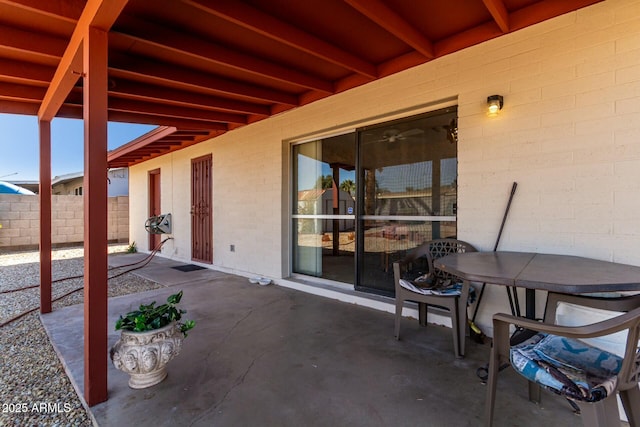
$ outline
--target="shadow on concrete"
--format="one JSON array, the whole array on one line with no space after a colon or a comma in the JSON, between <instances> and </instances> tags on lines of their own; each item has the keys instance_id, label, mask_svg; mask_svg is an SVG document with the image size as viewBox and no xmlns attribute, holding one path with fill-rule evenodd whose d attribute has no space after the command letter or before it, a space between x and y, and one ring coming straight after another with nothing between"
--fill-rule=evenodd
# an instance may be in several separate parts
<instances>
[{"instance_id":1,"label":"shadow on concrete","mask_svg":"<svg viewBox=\"0 0 640 427\"><path fill-rule=\"evenodd\" d=\"M109 328L119 315L152 300L161 302L180 289L184 290L183 305L188 311L186 318L195 320L197 324L185 341L181 354L168 365L168 377L161 383L145 390L133 390L127 386L128 376L108 364L109 400L89 409L99 426L360 426L482 426L486 387L476 377L476 370L488 361L489 346L468 342L465 359L454 359L449 328L431 325L425 330L413 319L403 319L401 341L393 339L393 314L325 298L275 285L263 286L252 284L245 278L208 269L184 272L169 268L182 263L156 258L137 274L164 284L167 288L109 299ZM510 370L501 373L498 389L496 426L582 425L581 420L560 397L545 394L541 406L528 402L526 382ZM43 323L77 390L83 390L83 306L64 307L42 317ZM138 254L110 258L110 264L133 262ZM117 341L120 332L109 330L109 347Z\"/></svg>"}]
</instances>

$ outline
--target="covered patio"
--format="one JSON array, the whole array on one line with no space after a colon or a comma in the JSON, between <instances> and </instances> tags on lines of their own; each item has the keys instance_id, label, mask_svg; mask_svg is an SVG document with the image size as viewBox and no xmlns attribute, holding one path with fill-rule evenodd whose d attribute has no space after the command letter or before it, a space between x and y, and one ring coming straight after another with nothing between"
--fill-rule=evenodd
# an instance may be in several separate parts
<instances>
[{"instance_id":1,"label":"covered patio","mask_svg":"<svg viewBox=\"0 0 640 427\"><path fill-rule=\"evenodd\" d=\"M441 416L433 425L478 425L481 418L485 392L474 371L487 362L488 346L471 345L465 360L452 359L448 331L434 327L425 332L407 320L403 342L392 339L392 314L285 289L305 287L291 276L291 145L450 107L455 107L459 200L455 208L456 235L487 251L492 245L503 201L502 184L522 181L523 195L504 245L507 249L568 253L638 265L637 238L638 84L638 0L466 0L459 3L358 0L313 2L189 0L156 2L116 0L0 0L0 113L37 115L40 123L40 257L41 313L51 312L51 156L50 125L56 116L85 119L85 305L42 315L80 394L100 424L120 424L119 413L156 423L241 425L250 423L389 425L425 423L428 416ZM137 295L107 301L106 206L105 168L129 166L136 197L130 213L133 240L148 240L143 224L149 213L152 174L163 191L161 207L175 218L173 239L161 255L184 262L192 259L192 206L188 190L193 160L204 158L216 180L206 191L212 202L208 207L209 270L196 274L197 280L169 283L185 287L185 302L199 324L165 382L148 392L129 391L124 374L115 372L105 357L116 336L110 329L116 315L140 303ZM497 423L525 425L581 423L564 401L548 398L541 408L528 404L524 382L507 372L500 386ZM111 153L107 153L106 120L160 125L155 131ZM486 98L493 94L506 94L508 109L495 121L486 120ZM230 273L269 275L281 286L259 288ZM495 297L482 315L485 327L502 301ZM57 315L74 321L56 331ZM391 305L381 297L367 295L361 299ZM174 275L162 274L158 279L173 280ZM159 299L167 295L159 292L148 296ZM149 275L165 271L160 264Z\"/></svg>"},{"instance_id":2,"label":"covered patio","mask_svg":"<svg viewBox=\"0 0 640 427\"><path fill-rule=\"evenodd\" d=\"M186 318L195 320L197 324L185 341L182 352L168 366L169 376L161 383L149 389L133 390L127 386L128 376L108 363L109 400L88 409L99 426L142 425L238 426L243 425L314 426L416 426L476 426L482 423L486 388L476 375L476 369L488 363L489 345L469 342L465 359L452 358L449 329L438 326L420 327L416 319L404 319L402 341L396 341L393 335L393 314L288 289L286 283L263 286L252 284L244 277L205 269L185 273L171 268L182 263L156 257L149 265L135 273L158 282L166 288L109 299L109 346L113 345L120 335L112 327L118 315L136 307L143 302L162 301L172 293L184 289L183 305L187 312ZM541 406L528 402L526 381L511 370L501 372L495 424L504 426L581 425L581 419L562 398L545 393ZM79 395L83 396L82 329L82 306L77 304L40 317ZM143 254L110 256L110 265L117 266L141 258Z\"/></svg>"}]
</instances>

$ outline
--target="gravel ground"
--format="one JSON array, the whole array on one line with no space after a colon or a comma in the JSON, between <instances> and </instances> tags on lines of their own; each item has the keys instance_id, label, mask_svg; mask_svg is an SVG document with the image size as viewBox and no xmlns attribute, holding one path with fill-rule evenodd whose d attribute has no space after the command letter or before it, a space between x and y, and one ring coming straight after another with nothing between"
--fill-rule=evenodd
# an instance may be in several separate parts
<instances>
[{"instance_id":1,"label":"gravel ground","mask_svg":"<svg viewBox=\"0 0 640 427\"><path fill-rule=\"evenodd\" d=\"M36 311L0 328L0 426L92 426L90 419L64 371L63 367L50 343ZM39 284L39 252L20 252L0 255L0 325L25 311L39 307L39 288L7 293L1 292ZM52 280L83 275L83 248L53 250L52 256ZM110 297L138 292L163 287L156 283L142 278L131 272L109 280L108 293ZM83 286L83 277L53 283L53 299ZM83 303L83 291L78 291L53 303L53 309ZM114 245L109 247L109 253L125 252L126 245ZM133 267L110 270L110 277Z\"/></svg>"}]
</instances>

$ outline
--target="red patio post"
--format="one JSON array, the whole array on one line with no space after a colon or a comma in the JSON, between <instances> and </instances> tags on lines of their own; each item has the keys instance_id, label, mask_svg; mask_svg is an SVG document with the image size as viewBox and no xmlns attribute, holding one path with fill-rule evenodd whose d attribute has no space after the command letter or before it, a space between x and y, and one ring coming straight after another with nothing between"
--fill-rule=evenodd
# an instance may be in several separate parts
<instances>
[{"instance_id":1,"label":"red patio post","mask_svg":"<svg viewBox=\"0 0 640 427\"><path fill-rule=\"evenodd\" d=\"M84 82L83 92L84 146L84 327L84 393L87 403L91 406L107 400L107 176L107 55L107 32L90 26L83 40L83 60Z\"/></svg>"},{"instance_id":2,"label":"red patio post","mask_svg":"<svg viewBox=\"0 0 640 427\"><path fill-rule=\"evenodd\" d=\"M51 252L52 243L51 234L51 220L52 216L51 211L52 204L51 199L51 140L50 121L43 120L39 120L40 156L39 175L39 207L40 229L39 233L40 269L40 313L49 313L52 309L52 288L51 283L52 279Z\"/></svg>"}]
</instances>

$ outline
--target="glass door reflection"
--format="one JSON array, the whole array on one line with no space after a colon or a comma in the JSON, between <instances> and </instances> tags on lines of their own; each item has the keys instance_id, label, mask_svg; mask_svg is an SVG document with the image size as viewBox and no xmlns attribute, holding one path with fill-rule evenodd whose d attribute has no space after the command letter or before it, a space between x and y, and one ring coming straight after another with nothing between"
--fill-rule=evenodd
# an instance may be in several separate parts
<instances>
[{"instance_id":1,"label":"glass door reflection","mask_svg":"<svg viewBox=\"0 0 640 427\"><path fill-rule=\"evenodd\" d=\"M356 191L355 168L355 132L295 145L293 149L293 168L294 172L293 193L293 272L351 284L354 284L355 272L355 201Z\"/></svg>"},{"instance_id":2,"label":"glass door reflection","mask_svg":"<svg viewBox=\"0 0 640 427\"><path fill-rule=\"evenodd\" d=\"M359 131L359 156L360 198L362 210L359 216L357 284L356 288L387 295L394 294L392 263L404 257L408 251L431 239L456 236L457 164L457 137L456 108L450 108L418 117L366 128Z\"/></svg>"}]
</instances>

